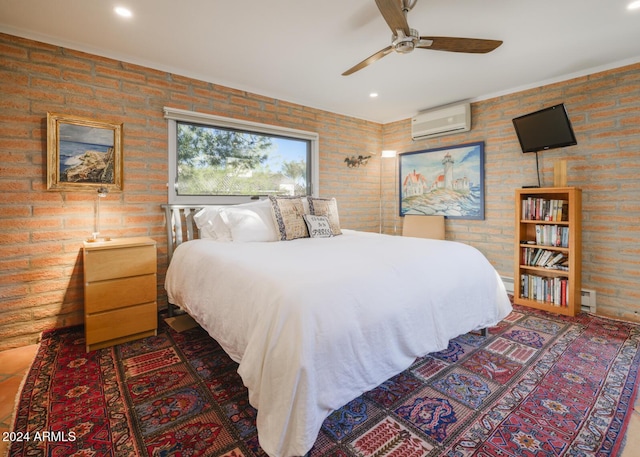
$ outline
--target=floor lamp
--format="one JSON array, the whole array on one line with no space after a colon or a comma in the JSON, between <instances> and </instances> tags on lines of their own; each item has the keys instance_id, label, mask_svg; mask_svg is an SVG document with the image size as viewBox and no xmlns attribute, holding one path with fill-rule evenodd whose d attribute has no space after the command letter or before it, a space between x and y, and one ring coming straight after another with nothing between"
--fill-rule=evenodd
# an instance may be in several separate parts
<instances>
[{"instance_id":1,"label":"floor lamp","mask_svg":"<svg viewBox=\"0 0 640 457\"><path fill-rule=\"evenodd\" d=\"M380 223L379 232L382 233L383 231L383 197L382 182L383 178L382 167L383 160L381 160L380 163L380 213L379 217L380 219ZM383 150L381 154L381 159L386 159L393 158L394 160L394 193L395 195L396 178L395 166L396 150ZM394 217L394 235L396 231L395 220L395 214ZM394 197L394 213L395 211L395 196Z\"/></svg>"}]
</instances>

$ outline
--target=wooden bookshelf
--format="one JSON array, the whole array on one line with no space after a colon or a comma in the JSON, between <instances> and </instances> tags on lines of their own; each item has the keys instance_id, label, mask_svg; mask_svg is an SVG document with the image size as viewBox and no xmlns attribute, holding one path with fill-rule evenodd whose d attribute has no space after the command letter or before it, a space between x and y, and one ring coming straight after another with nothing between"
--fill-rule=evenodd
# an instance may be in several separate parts
<instances>
[{"instance_id":1,"label":"wooden bookshelf","mask_svg":"<svg viewBox=\"0 0 640 457\"><path fill-rule=\"evenodd\" d=\"M574 316L580 312L581 304L581 269L582 249L581 242L582 194L581 189L570 187L555 187L551 188L531 188L517 189L515 196L515 254L514 303L565 315Z\"/></svg>"}]
</instances>

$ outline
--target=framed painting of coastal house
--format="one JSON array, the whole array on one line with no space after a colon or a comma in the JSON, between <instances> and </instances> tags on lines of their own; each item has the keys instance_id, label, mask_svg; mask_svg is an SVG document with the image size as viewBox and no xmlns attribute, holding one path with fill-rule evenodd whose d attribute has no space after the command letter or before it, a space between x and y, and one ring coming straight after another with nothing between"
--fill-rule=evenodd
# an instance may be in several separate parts
<instances>
[{"instance_id":1,"label":"framed painting of coastal house","mask_svg":"<svg viewBox=\"0 0 640 457\"><path fill-rule=\"evenodd\" d=\"M454 146L405 153L400 155L399 184L400 215L442 215L448 218L473 219L484 219L484 142L478 142Z\"/></svg>"},{"instance_id":2,"label":"framed painting of coastal house","mask_svg":"<svg viewBox=\"0 0 640 457\"><path fill-rule=\"evenodd\" d=\"M47 190L94 190L100 187L105 187L110 191L121 191L123 184L122 124L102 121L62 114L47 113Z\"/></svg>"}]
</instances>

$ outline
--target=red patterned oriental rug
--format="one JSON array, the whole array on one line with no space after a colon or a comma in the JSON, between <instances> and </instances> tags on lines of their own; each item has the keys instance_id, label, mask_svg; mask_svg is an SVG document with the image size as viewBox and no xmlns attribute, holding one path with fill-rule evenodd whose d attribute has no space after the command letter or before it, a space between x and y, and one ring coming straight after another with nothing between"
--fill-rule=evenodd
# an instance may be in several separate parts
<instances>
[{"instance_id":1,"label":"red patterned oriental rug","mask_svg":"<svg viewBox=\"0 0 640 457\"><path fill-rule=\"evenodd\" d=\"M407 370L337 410L324 423L310 456L394 456L398 457L443 456L617 456L620 452L636 394L640 356L640 326L584 314L572 319L515 306L514 312L484 337L471 333L452 340L447 350L420 358ZM10 456L185 456L252 457L265 455L259 446L255 424L256 411L248 404L247 392L236 372L237 366L200 327L177 334L162 321L158 336L86 354L81 327L46 334L19 397L14 430L11 434Z\"/></svg>"}]
</instances>

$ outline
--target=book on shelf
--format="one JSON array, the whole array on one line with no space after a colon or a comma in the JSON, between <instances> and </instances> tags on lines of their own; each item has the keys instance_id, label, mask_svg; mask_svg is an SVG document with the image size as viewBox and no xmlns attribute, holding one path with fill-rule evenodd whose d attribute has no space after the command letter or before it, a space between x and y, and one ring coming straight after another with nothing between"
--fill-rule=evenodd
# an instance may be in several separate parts
<instances>
[{"instance_id":1,"label":"book on shelf","mask_svg":"<svg viewBox=\"0 0 640 457\"><path fill-rule=\"evenodd\" d=\"M553 269L560 269L558 267L568 260L567 255L564 253L536 247L522 247L522 264L528 266L535 266Z\"/></svg>"},{"instance_id":2,"label":"book on shelf","mask_svg":"<svg viewBox=\"0 0 640 457\"><path fill-rule=\"evenodd\" d=\"M546 277L530 274L522 274L520 280L520 296L523 298L549 304L556 306L567 306L568 302L568 277Z\"/></svg>"},{"instance_id":3,"label":"book on shelf","mask_svg":"<svg viewBox=\"0 0 640 457\"><path fill-rule=\"evenodd\" d=\"M568 259L566 259L562 261L562 263L557 264L552 267L554 269L565 271L569 271Z\"/></svg>"},{"instance_id":4,"label":"book on shelf","mask_svg":"<svg viewBox=\"0 0 640 457\"><path fill-rule=\"evenodd\" d=\"M554 253L551 251L545 251L540 257L540 258L536 264L537 266L544 267L551 257L551 255Z\"/></svg>"},{"instance_id":5,"label":"book on shelf","mask_svg":"<svg viewBox=\"0 0 640 457\"><path fill-rule=\"evenodd\" d=\"M568 247L569 241L569 227L554 225L542 225L536 224L535 229L535 241L537 245L547 246L564 247L564 248Z\"/></svg>"},{"instance_id":6,"label":"book on shelf","mask_svg":"<svg viewBox=\"0 0 640 457\"><path fill-rule=\"evenodd\" d=\"M556 221L568 221L568 201L561 199L548 199L530 196L522 200L522 216L525 220Z\"/></svg>"},{"instance_id":7,"label":"book on shelf","mask_svg":"<svg viewBox=\"0 0 640 457\"><path fill-rule=\"evenodd\" d=\"M544 266L548 268L554 267L557 264L566 259L566 255L563 253L558 253L545 264Z\"/></svg>"}]
</instances>

